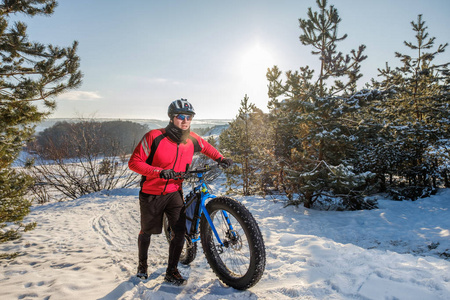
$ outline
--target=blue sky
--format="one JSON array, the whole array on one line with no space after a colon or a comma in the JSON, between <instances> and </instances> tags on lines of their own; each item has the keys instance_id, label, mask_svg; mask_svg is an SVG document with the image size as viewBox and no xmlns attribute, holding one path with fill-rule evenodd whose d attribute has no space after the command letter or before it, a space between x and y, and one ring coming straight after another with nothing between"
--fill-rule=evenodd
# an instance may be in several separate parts
<instances>
[{"instance_id":1,"label":"blue sky","mask_svg":"<svg viewBox=\"0 0 450 300\"><path fill-rule=\"evenodd\" d=\"M171 101L180 98L186 98L192 102L200 119L230 119L236 116L241 101L246 93L251 101L266 112L267 98L266 68L278 65L282 71L293 70L308 65L314 68L318 63L317 58L311 55L311 48L303 46L299 41L298 18L306 18L307 7L317 10L316 0L278 0L220 1L206 0L176 1L136 0L132 1L114 0L60 0L55 13L49 17L20 18L28 25L30 40L62 46L69 46L76 39L79 43L79 53L84 80L81 87L57 98L58 107L51 117L90 117L107 118L166 119L167 108ZM450 42L450 0L334 0L329 2L338 9L341 19L339 34L349 34L346 40L338 44L338 50L346 53L362 44L367 46L365 53L369 57L362 64L363 79L361 85L377 75L377 68L384 67L386 61L395 66L399 62L395 59L394 51L415 55L403 45L403 41L415 41L410 21L417 21L418 14L423 14L431 38L436 37L435 46ZM439 57L438 62L450 62L450 47Z\"/></svg>"}]
</instances>

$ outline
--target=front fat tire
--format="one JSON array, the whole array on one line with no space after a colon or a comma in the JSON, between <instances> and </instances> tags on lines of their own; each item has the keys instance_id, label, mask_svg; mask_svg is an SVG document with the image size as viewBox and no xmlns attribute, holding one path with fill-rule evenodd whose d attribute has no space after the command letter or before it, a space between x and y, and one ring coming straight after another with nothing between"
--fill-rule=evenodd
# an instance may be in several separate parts
<instances>
[{"instance_id":1,"label":"front fat tire","mask_svg":"<svg viewBox=\"0 0 450 300\"><path fill-rule=\"evenodd\" d=\"M224 210L234 219L234 226L240 228L234 228L240 233L242 244L226 247L222 253L217 241L206 218L203 215L200 224L200 231L203 250L210 266L219 279L227 285L240 290L244 290L253 286L259 281L263 274L265 267L265 248L263 238L257 223L251 213L247 210L243 204L233 199L226 197L217 197L210 201L206 206L207 211L213 220L214 225L217 227L216 223ZM224 262L221 256L225 251L236 256L236 261L241 262L244 256L249 266L245 266L246 271L239 274L230 269L234 267ZM248 247L249 255L249 259L240 253L242 247ZM228 239L223 232L218 233L223 242Z\"/></svg>"},{"instance_id":2,"label":"front fat tire","mask_svg":"<svg viewBox=\"0 0 450 300\"><path fill-rule=\"evenodd\" d=\"M188 241L189 238L190 237L186 236L182 252L179 261L181 264L188 265L196 258L197 248L197 242L192 243ZM171 238L171 228L170 228L167 216L164 213L163 220L163 230L166 238L169 244L170 244Z\"/></svg>"}]
</instances>

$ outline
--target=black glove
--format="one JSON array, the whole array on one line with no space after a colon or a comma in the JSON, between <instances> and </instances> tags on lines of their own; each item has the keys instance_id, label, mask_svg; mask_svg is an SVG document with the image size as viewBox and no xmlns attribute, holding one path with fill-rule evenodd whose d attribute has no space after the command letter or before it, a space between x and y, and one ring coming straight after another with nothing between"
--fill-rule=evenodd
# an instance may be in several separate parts
<instances>
[{"instance_id":1,"label":"black glove","mask_svg":"<svg viewBox=\"0 0 450 300\"><path fill-rule=\"evenodd\" d=\"M160 172L160 178L168 180L169 179L174 179L176 175L177 174L173 171L175 170L169 169L165 169Z\"/></svg>"},{"instance_id":2,"label":"black glove","mask_svg":"<svg viewBox=\"0 0 450 300\"><path fill-rule=\"evenodd\" d=\"M230 167L233 163L234 162L230 159L224 158L220 158L215 161L218 162L219 166L220 166L226 169L226 168Z\"/></svg>"}]
</instances>

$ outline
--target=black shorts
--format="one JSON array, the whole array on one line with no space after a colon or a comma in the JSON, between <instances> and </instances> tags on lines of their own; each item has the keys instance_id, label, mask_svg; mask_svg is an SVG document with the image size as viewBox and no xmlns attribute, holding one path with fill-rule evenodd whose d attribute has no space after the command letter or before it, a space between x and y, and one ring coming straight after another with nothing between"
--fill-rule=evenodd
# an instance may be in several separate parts
<instances>
[{"instance_id":1,"label":"black shorts","mask_svg":"<svg viewBox=\"0 0 450 300\"><path fill-rule=\"evenodd\" d=\"M149 234L159 234L162 232L163 220L163 213L167 215L169 221L169 225L176 230L184 230L185 226L185 212L182 192L180 191L164 195L152 195L144 193L140 191L139 196L141 219L141 232Z\"/></svg>"}]
</instances>

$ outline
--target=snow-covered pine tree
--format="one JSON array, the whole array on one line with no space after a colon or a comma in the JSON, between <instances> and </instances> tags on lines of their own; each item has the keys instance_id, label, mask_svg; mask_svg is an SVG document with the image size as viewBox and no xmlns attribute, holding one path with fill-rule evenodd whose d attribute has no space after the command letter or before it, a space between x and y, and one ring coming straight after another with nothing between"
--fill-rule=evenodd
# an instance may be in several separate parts
<instances>
[{"instance_id":1,"label":"snow-covered pine tree","mask_svg":"<svg viewBox=\"0 0 450 300\"><path fill-rule=\"evenodd\" d=\"M41 121L48 113L38 109L36 102L42 102L46 109L51 110L56 106L52 97L80 84L82 75L79 69L79 59L76 53L77 45L76 41L71 47L62 48L29 41L26 30L27 26L22 22L16 22L10 25L10 15L18 15L23 14L27 16L44 15L52 14L57 4L55 0L31 0L27 1L15 0L2 0L0 4L0 51L1 55L0 74L0 217L0 228L4 228L0 234L0 242L14 239L19 237L19 228L30 229L31 225L25 226L21 222L29 211L30 203L24 196L32 181L30 178L15 170L11 165L17 158L25 142L30 139L35 130L32 124ZM16 225L10 226L5 230L6 225Z\"/></svg>"},{"instance_id":2,"label":"snow-covered pine tree","mask_svg":"<svg viewBox=\"0 0 450 300\"><path fill-rule=\"evenodd\" d=\"M332 198L339 191L346 190L353 200L357 194L354 183L350 184L348 180L336 180L336 174L352 174L350 163L354 153L354 129L357 120L352 120L353 113L358 105L351 96L356 90L356 81L361 78L360 63L367 57L362 54L366 46L361 46L347 55L337 51L337 43L345 39L348 35L338 36L338 26L341 20L337 10L334 6L327 7L327 0L317 0L319 12L313 12L311 8L308 9L308 19L299 19L301 31L300 40L302 44L313 48L312 54L318 56L320 64L317 77L309 66L303 67L298 71L286 71L286 81L282 82L280 70L276 66L268 71L270 106L275 125L277 147L284 147L276 157L283 162L284 184L289 194L299 194L299 200L308 208L318 199L323 199L325 194ZM348 172L332 172L338 165L340 169L349 167ZM340 192L339 197L346 197Z\"/></svg>"},{"instance_id":3,"label":"snow-covered pine tree","mask_svg":"<svg viewBox=\"0 0 450 300\"><path fill-rule=\"evenodd\" d=\"M441 179L445 181L448 172L449 150L450 146L449 137L450 127L449 62L436 64L436 57L445 51L448 44L441 44L436 48L434 44L435 37L428 38L427 28L420 14L417 21L411 23L415 36L415 42L403 42L412 51L413 55L396 52L395 56L402 62L399 67L391 68L386 62L386 67L379 70L382 81L373 83L374 87L388 93L384 100L375 104L379 113L379 123L384 125L385 135L389 136L390 142L377 145L380 149L379 154L388 153L397 153L386 162L392 165L396 175L406 179L407 183L412 186L436 186L436 180ZM376 158L377 161L383 162L383 159Z\"/></svg>"}]
</instances>

